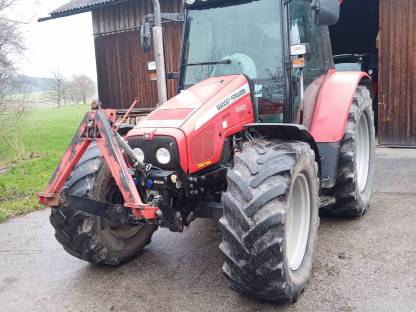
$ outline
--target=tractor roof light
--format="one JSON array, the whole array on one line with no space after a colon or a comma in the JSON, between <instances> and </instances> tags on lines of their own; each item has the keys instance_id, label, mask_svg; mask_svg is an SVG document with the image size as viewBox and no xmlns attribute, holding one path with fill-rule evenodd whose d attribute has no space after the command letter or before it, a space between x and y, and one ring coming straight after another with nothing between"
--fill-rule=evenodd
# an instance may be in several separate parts
<instances>
[{"instance_id":1,"label":"tractor roof light","mask_svg":"<svg viewBox=\"0 0 416 312\"><path fill-rule=\"evenodd\" d=\"M185 1L187 5L191 5L195 3L196 0L185 0Z\"/></svg>"}]
</instances>

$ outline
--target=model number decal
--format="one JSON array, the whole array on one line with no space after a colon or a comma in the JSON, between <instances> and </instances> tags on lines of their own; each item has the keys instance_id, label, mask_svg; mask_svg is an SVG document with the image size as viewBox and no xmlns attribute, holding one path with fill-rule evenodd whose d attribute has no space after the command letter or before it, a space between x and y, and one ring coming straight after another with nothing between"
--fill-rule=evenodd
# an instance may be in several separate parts
<instances>
[{"instance_id":1,"label":"model number decal","mask_svg":"<svg viewBox=\"0 0 416 312\"><path fill-rule=\"evenodd\" d=\"M234 103L242 97L250 92L249 85L245 84L237 90L214 106L213 106L202 116L198 119L196 121L195 126L195 130L197 130L201 127L208 121L215 116L221 111L223 110L230 105ZM241 105L241 111L244 111L243 105Z\"/></svg>"},{"instance_id":2,"label":"model number decal","mask_svg":"<svg viewBox=\"0 0 416 312\"><path fill-rule=\"evenodd\" d=\"M244 112L247 108L246 104L243 104L236 107L236 112L239 113Z\"/></svg>"}]
</instances>

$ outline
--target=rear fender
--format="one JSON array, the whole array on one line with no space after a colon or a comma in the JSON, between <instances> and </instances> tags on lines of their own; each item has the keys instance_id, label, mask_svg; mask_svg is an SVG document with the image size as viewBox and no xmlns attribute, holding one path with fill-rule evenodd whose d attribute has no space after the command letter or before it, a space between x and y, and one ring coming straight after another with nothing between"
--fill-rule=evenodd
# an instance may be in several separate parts
<instances>
[{"instance_id":1,"label":"rear fender","mask_svg":"<svg viewBox=\"0 0 416 312\"><path fill-rule=\"evenodd\" d=\"M349 113L354 95L358 85L362 84L366 85L371 82L370 76L363 72L337 72L334 70L330 70L326 79L320 91L315 108L314 114L312 120L310 132L317 143L337 143L341 141L344 135Z\"/></svg>"}]
</instances>

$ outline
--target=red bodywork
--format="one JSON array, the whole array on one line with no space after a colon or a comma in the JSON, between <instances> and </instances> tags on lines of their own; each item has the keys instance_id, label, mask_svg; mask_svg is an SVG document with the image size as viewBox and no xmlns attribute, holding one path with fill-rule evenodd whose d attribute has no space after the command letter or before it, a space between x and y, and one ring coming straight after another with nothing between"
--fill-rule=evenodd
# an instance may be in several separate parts
<instances>
[{"instance_id":1,"label":"red bodywork","mask_svg":"<svg viewBox=\"0 0 416 312\"><path fill-rule=\"evenodd\" d=\"M338 142L343 138L348 117L354 95L358 85L363 79L370 78L365 72L337 72L332 68L328 73L319 93L315 107L312 121L310 131L312 135L317 143L333 143Z\"/></svg>"},{"instance_id":2,"label":"red bodywork","mask_svg":"<svg viewBox=\"0 0 416 312\"><path fill-rule=\"evenodd\" d=\"M170 136L175 138L179 147L180 163L184 172L191 174L220 161L225 139L230 136L243 130L244 125L254 122L253 104L251 100L249 84L247 78L241 74L220 77L210 78L189 88L170 100L154 111L133 129L126 137L142 136L146 139L150 139L154 136Z\"/></svg>"},{"instance_id":3,"label":"red bodywork","mask_svg":"<svg viewBox=\"0 0 416 312\"><path fill-rule=\"evenodd\" d=\"M171 136L176 139L179 147L180 163L184 172L191 174L211 165L219 162L223 148L224 142L227 137L243 130L244 125L254 122L254 115L248 82L244 75L232 75L228 76L211 78L193 86L172 99L153 112L131 131L128 133L128 137L141 136L150 139L154 136ZM360 72L337 72L332 68L327 74L322 85L314 107L310 129L311 134L317 143L332 143L339 142L343 137L348 116L355 90L362 79L369 78L367 74ZM230 98L241 90L245 90L243 94L232 100ZM218 110L217 106L227 100L230 99L228 104Z\"/></svg>"}]
</instances>

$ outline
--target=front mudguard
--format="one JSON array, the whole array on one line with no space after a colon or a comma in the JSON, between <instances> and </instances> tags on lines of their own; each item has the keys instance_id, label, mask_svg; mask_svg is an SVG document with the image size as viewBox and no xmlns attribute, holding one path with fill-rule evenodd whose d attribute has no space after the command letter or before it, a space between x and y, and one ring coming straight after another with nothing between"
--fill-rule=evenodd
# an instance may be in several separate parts
<instances>
[{"instance_id":1,"label":"front mudguard","mask_svg":"<svg viewBox=\"0 0 416 312\"><path fill-rule=\"evenodd\" d=\"M304 126L297 124L271 123L255 123L246 125L245 129L249 130L253 130L257 132L262 136L290 141L288 140L300 141L308 143L315 152L315 159L319 167L319 174L321 182L321 187L326 188L330 188L335 185L337 172L339 153L339 149L340 145L339 142L331 143L317 143L311 133Z\"/></svg>"}]
</instances>

